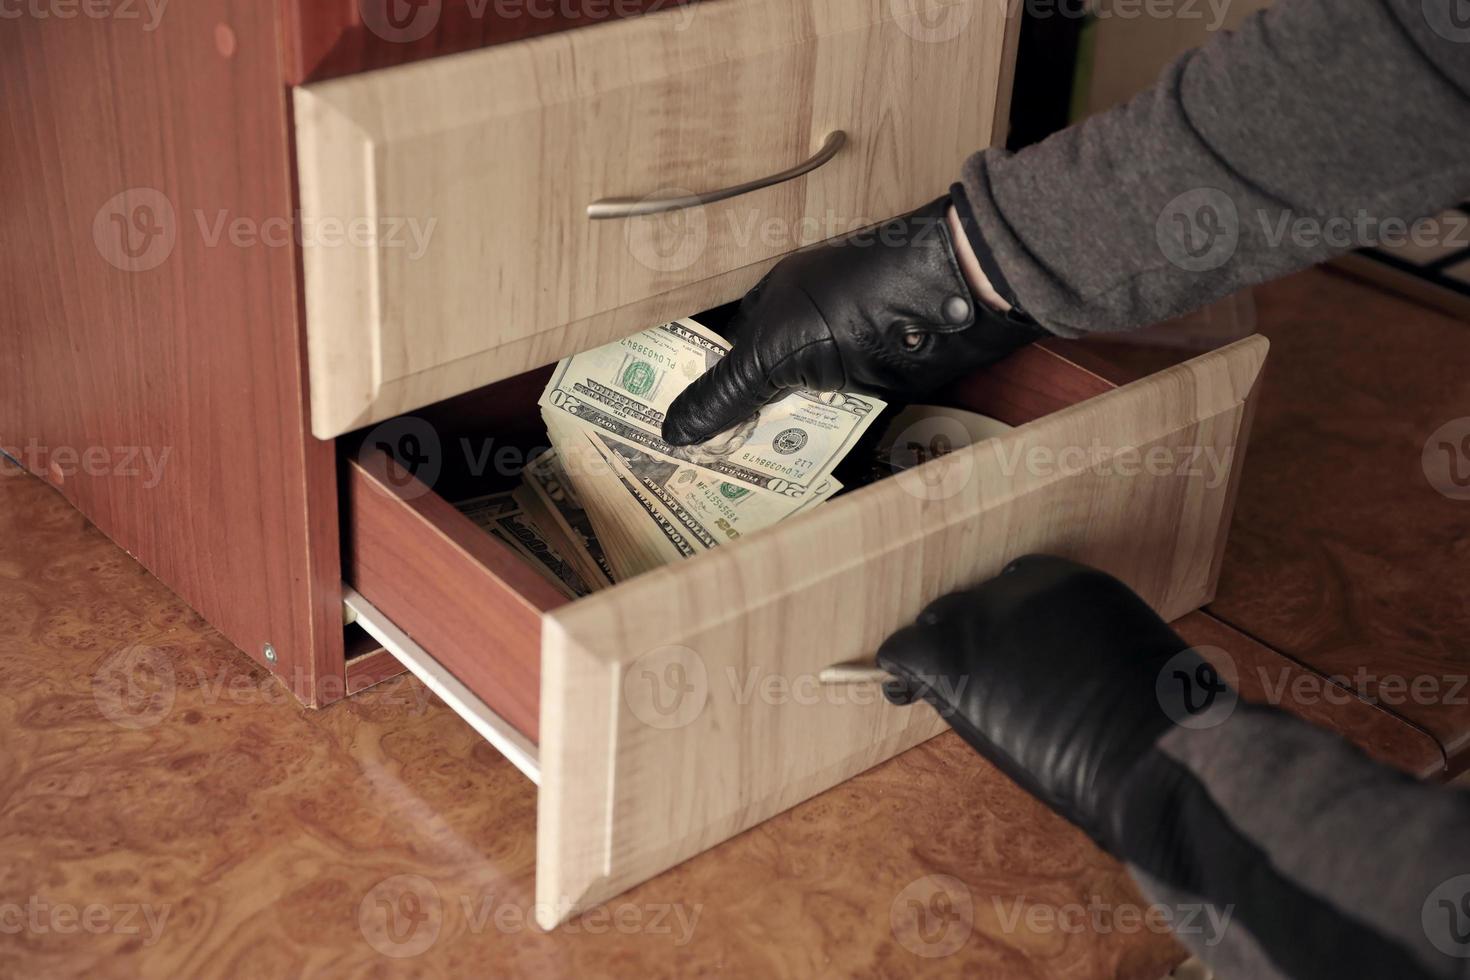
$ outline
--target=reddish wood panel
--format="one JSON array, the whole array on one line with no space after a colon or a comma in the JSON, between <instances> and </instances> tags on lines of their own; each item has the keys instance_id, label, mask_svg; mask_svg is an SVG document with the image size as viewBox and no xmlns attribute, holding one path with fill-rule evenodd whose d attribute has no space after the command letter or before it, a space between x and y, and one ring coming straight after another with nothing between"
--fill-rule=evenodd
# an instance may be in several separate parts
<instances>
[{"instance_id":1,"label":"reddish wood panel","mask_svg":"<svg viewBox=\"0 0 1470 980\"><path fill-rule=\"evenodd\" d=\"M642 13L675 8L695 0L279 0L285 23L285 67L287 83L302 84L591 25Z\"/></svg>"},{"instance_id":2,"label":"reddish wood panel","mask_svg":"<svg viewBox=\"0 0 1470 980\"><path fill-rule=\"evenodd\" d=\"M1318 270L1258 289L1261 329L1272 340L1271 369L1258 408L1248 471L1240 489L1236 517L1212 613L1320 672L1343 677L1388 709L1434 734L1447 751L1451 775L1470 767L1470 620L1462 575L1470 545L1470 490L1452 485L1446 460L1470 474L1470 329L1464 322ZM1430 482L1425 460L1439 464L1440 489Z\"/></svg>"},{"instance_id":3,"label":"reddish wood panel","mask_svg":"<svg viewBox=\"0 0 1470 980\"><path fill-rule=\"evenodd\" d=\"M296 253L289 233L292 195L285 96L279 77L277 8L272 4L193 0L168 6L155 21L143 4L103 16L18 17L0 28L0 157L12 178L0 232L0 446L57 486L68 499L234 642L262 664L267 643L278 657L270 667L305 700L316 700L319 678L341 674L343 657L333 449L307 436L303 346L297 327Z\"/></svg>"},{"instance_id":4,"label":"reddish wood panel","mask_svg":"<svg viewBox=\"0 0 1470 980\"><path fill-rule=\"evenodd\" d=\"M405 672L406 668L387 650L380 648L374 651L348 660L346 668L346 694L352 695Z\"/></svg>"},{"instance_id":5,"label":"reddish wood panel","mask_svg":"<svg viewBox=\"0 0 1470 980\"><path fill-rule=\"evenodd\" d=\"M568 601L520 557L459 513L455 508L377 449L368 449L346 463L344 552L345 579L520 732L535 741L539 727L541 615Z\"/></svg>"},{"instance_id":6,"label":"reddish wood panel","mask_svg":"<svg viewBox=\"0 0 1470 980\"><path fill-rule=\"evenodd\" d=\"M1119 387L1116 383L1083 365L1090 354L1067 341L1048 340L1022 349L1003 360L962 379L937 397L941 404L961 405L1011 425L1020 425Z\"/></svg>"}]
</instances>

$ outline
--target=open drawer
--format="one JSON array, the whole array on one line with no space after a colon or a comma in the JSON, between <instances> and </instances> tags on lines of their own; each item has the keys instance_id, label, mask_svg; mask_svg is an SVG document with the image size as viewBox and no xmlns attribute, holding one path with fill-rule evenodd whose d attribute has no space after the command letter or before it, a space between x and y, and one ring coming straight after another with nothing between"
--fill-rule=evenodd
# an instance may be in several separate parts
<instances>
[{"instance_id":1,"label":"open drawer","mask_svg":"<svg viewBox=\"0 0 1470 980\"><path fill-rule=\"evenodd\" d=\"M359 620L539 782L537 890L540 922L548 927L938 733L943 724L929 708L895 709L872 688L822 688L816 677L827 665L870 659L880 642L937 596L995 575L1010 559L1038 550L1068 556L1118 574L1172 620L1212 598L1267 341L1255 336L1118 389L1068 356L1063 342L1037 344L957 385L944 399L1021 427L848 494L732 544L569 603L515 556L369 442L346 460L346 577ZM480 402L497 424L534 430L540 377L528 375L490 387Z\"/></svg>"},{"instance_id":2,"label":"open drawer","mask_svg":"<svg viewBox=\"0 0 1470 980\"><path fill-rule=\"evenodd\" d=\"M990 144L1009 97L1007 67L1018 18L1003 4L969 0L709 0L632 18L300 87L294 93L313 433L325 439L511 376L663 321L739 298L782 254L910 211L949 186L967 154ZM744 193L662 213L618 215L617 198L633 205L742 188Z\"/></svg>"}]
</instances>

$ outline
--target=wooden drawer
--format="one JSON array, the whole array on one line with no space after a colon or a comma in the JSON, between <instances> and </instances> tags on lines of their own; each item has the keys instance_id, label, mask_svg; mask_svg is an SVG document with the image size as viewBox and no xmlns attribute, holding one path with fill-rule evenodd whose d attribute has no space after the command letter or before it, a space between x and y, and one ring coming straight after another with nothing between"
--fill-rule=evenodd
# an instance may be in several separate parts
<instances>
[{"instance_id":1,"label":"wooden drawer","mask_svg":"<svg viewBox=\"0 0 1470 980\"><path fill-rule=\"evenodd\" d=\"M844 495L772 529L569 603L511 554L371 445L347 458L347 576L362 623L539 782L538 899L542 924L553 924L940 732L942 724L930 709L893 709L872 689L823 690L815 678L826 665L870 658L882 639L936 597L993 575L1018 555L1040 551L1067 555L1118 574L1172 620L1207 603L1213 593L1266 342L1256 336L1118 389L1074 360L1062 341L1034 346L957 386L947 399L1022 426L1012 433ZM507 426L535 430L534 394L545 377L528 375L488 388L483 400Z\"/></svg>"},{"instance_id":2,"label":"wooden drawer","mask_svg":"<svg viewBox=\"0 0 1470 980\"><path fill-rule=\"evenodd\" d=\"M656 323L737 298L784 252L900 214L944 192L969 152L989 144L1007 81L1008 5L969 0L716 0L630 19L296 88L295 105L313 432L324 439L516 374ZM834 157L806 175L716 203L660 215L592 221L587 205L599 199L713 191L781 172L811 158L837 130L847 138Z\"/></svg>"}]
</instances>

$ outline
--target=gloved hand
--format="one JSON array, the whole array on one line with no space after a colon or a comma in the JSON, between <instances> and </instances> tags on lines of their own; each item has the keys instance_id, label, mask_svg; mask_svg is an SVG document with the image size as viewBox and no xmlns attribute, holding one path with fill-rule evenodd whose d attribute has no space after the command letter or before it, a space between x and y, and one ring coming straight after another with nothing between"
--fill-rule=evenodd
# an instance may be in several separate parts
<instances>
[{"instance_id":1,"label":"gloved hand","mask_svg":"<svg viewBox=\"0 0 1470 980\"><path fill-rule=\"evenodd\" d=\"M1021 313L998 313L976 302L958 264L947 219L950 201L947 197L868 232L809 248L780 261L745 297L729 330L733 351L675 399L663 424L663 439L676 446L702 442L744 420L789 389L846 390L907 397L941 385L1048 334Z\"/></svg>"},{"instance_id":2,"label":"gloved hand","mask_svg":"<svg viewBox=\"0 0 1470 980\"><path fill-rule=\"evenodd\" d=\"M1021 786L1088 833L1106 849L1119 852L1125 778L1173 723L1200 708L1183 693L1176 699L1157 683L1166 664L1190 647L1129 588L1107 574L1061 558L1031 555L1011 563L998 578L934 602L910 625L888 639L877 654L878 665L899 679L884 687L889 700L902 705L920 697L932 704L969 744ZM1206 662L1190 651L1175 666L1218 683L1217 693L1226 689Z\"/></svg>"}]
</instances>

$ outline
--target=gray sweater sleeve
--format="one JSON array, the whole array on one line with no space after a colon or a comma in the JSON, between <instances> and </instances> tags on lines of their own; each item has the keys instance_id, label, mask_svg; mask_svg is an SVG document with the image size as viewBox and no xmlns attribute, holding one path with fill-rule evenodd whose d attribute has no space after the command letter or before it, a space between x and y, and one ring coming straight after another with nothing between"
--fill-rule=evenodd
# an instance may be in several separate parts
<instances>
[{"instance_id":1,"label":"gray sweater sleeve","mask_svg":"<svg viewBox=\"0 0 1470 980\"><path fill-rule=\"evenodd\" d=\"M1465 0L1278 0L1276 6L1175 61L1152 88L1131 101L1014 154L995 149L977 153L966 163L954 197L982 265L1001 293L1059 335L1125 330L1183 314L1245 286L1278 277L1380 238L1470 196L1470 17Z\"/></svg>"},{"instance_id":2,"label":"gray sweater sleeve","mask_svg":"<svg viewBox=\"0 0 1470 980\"><path fill-rule=\"evenodd\" d=\"M1201 730L1179 727L1170 731L1128 780L1119 854L1152 903L1167 911L1179 938L1224 978L1459 978L1470 974L1470 796L1420 783L1371 761L1347 743L1277 710L1241 706L1223 723Z\"/></svg>"}]
</instances>

